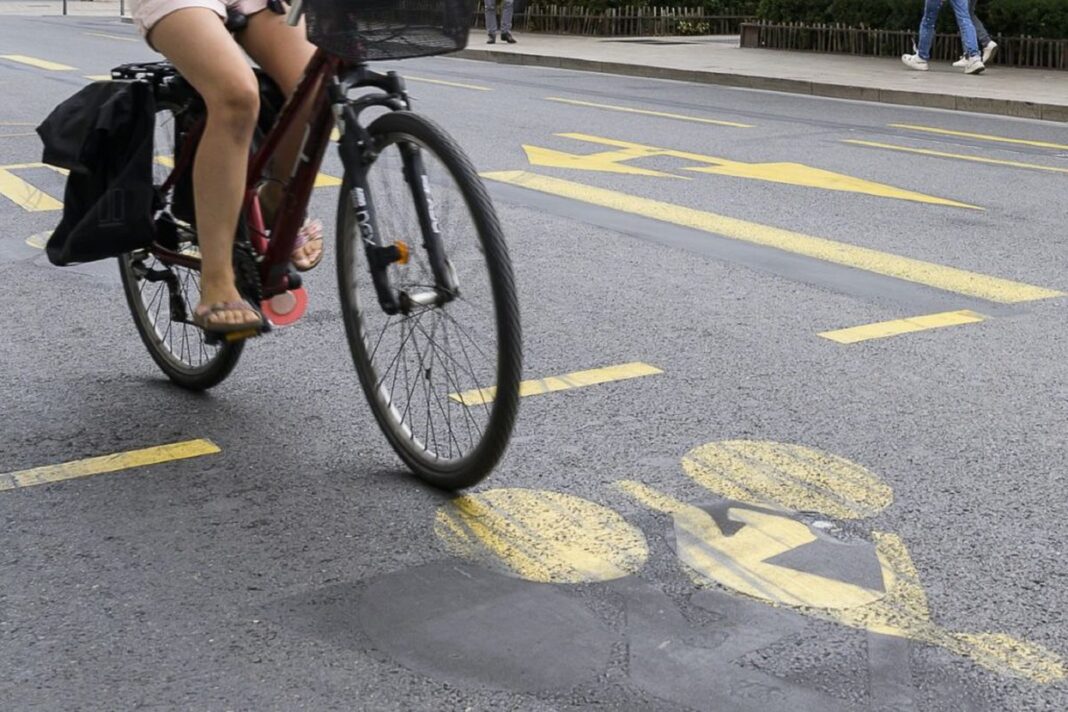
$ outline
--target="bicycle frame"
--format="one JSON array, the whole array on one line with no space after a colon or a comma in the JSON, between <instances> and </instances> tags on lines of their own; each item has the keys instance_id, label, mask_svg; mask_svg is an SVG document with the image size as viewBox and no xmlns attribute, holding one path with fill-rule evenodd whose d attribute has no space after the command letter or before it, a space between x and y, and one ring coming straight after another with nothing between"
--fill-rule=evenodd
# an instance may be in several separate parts
<instances>
[{"instance_id":1,"label":"bicycle frame","mask_svg":"<svg viewBox=\"0 0 1068 712\"><path fill-rule=\"evenodd\" d=\"M385 267L405 258L399 246L381 244L374 226L372 198L361 189L367 166L373 162L373 148L369 133L359 122L359 114L374 105L397 111L411 108L402 78L394 72L383 74L372 71L364 64L349 64L318 48L293 94L285 104L267 135L250 157L242 211L247 220L250 241L258 257L263 300L302 286L299 274L290 268L290 261L335 121L343 128L340 153L346 171L357 181L352 199L356 210L366 216L364 222L371 227L362 236L380 306L389 314L408 313L414 308L445 304L454 298L459 290L446 258L433 207L433 202L418 148L409 144L401 147L407 181L414 198L425 247L436 283L436 290L419 294L395 294ZM301 145L282 203L276 213L269 240L257 192L269 164L287 133L294 128L303 109L310 105ZM190 133L163 188L171 188L184 171L190 170L204 125L203 119ZM152 250L163 261L199 269L199 258L175 252L157 244ZM352 88L374 87L382 91L348 99L348 93Z\"/></svg>"}]
</instances>

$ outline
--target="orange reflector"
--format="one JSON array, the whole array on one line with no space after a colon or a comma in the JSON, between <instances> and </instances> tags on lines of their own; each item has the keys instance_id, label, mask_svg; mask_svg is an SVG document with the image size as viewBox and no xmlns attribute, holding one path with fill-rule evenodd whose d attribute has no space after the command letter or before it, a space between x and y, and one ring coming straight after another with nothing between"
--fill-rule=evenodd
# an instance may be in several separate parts
<instances>
[{"instance_id":1,"label":"orange reflector","mask_svg":"<svg viewBox=\"0 0 1068 712\"><path fill-rule=\"evenodd\" d=\"M406 243L397 240L394 244L397 249L399 256L397 261L401 264L407 264L410 257L410 251Z\"/></svg>"}]
</instances>

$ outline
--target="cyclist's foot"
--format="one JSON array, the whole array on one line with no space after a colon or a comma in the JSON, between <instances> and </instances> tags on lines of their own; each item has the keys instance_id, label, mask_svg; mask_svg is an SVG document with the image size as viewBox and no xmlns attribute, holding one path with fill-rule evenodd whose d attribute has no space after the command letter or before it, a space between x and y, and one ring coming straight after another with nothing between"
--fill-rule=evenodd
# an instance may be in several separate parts
<instances>
[{"instance_id":1,"label":"cyclist's foot","mask_svg":"<svg viewBox=\"0 0 1068 712\"><path fill-rule=\"evenodd\" d=\"M513 44L517 42L510 32L503 32L501 35L501 39L509 44Z\"/></svg>"},{"instance_id":2,"label":"cyclist's foot","mask_svg":"<svg viewBox=\"0 0 1068 712\"><path fill-rule=\"evenodd\" d=\"M310 270L317 266L321 261L324 253L323 224L319 219L307 219L298 232L296 247L291 256L291 260L295 268L302 272Z\"/></svg>"},{"instance_id":3,"label":"cyclist's foot","mask_svg":"<svg viewBox=\"0 0 1068 712\"><path fill-rule=\"evenodd\" d=\"M209 333L223 334L253 329L261 329L264 324L262 315L248 301L238 299L231 301L199 304L194 311L192 323Z\"/></svg>"}]
</instances>

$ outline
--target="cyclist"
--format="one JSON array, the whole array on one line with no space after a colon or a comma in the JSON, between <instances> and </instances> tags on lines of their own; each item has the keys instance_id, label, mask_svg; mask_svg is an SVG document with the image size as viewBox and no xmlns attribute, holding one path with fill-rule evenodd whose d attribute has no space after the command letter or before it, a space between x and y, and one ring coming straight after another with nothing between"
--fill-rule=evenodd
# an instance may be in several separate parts
<instances>
[{"instance_id":1,"label":"cyclist","mask_svg":"<svg viewBox=\"0 0 1068 712\"><path fill-rule=\"evenodd\" d=\"M277 84L290 97L316 48L307 41L304 26L290 27L283 15L268 11L268 0L133 0L133 20L150 45L169 59L204 99L208 117L196 156L193 178L199 247L202 259L200 303L194 311L193 322L206 331L224 333L263 327L263 318L257 306L244 301L237 289L232 261L233 240L237 228L247 174L249 151L259 112L259 85L245 57L246 52ZM322 224L318 221L305 221L291 260L299 271L316 267L323 255ZM303 122L298 121L282 142L272 175L287 177L299 150ZM265 185L261 195L267 214L281 202L282 182L272 180ZM233 36L224 25L228 9L249 17L246 27Z\"/></svg>"}]
</instances>

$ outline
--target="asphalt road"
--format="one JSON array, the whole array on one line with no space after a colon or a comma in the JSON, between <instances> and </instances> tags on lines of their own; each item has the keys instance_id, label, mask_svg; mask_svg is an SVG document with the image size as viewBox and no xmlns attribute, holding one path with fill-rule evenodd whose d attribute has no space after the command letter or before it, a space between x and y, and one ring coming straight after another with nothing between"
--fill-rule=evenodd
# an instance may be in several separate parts
<instances>
[{"instance_id":1,"label":"asphalt road","mask_svg":"<svg viewBox=\"0 0 1068 712\"><path fill-rule=\"evenodd\" d=\"M391 710L1060 710L1068 708L1066 469L1068 458L1068 236L1065 232L1068 138L1064 125L442 58L391 64L409 75L416 106L450 130L485 175L509 239L520 288L527 379L640 362L663 372L524 398L512 446L494 475L462 500L423 487L404 474L366 408L345 346L330 257L308 281L312 308L300 324L251 343L234 375L206 396L180 392L162 379L135 335L112 262L54 269L34 243L59 220L46 198L62 199L63 177L43 166L33 128L57 103L116 64L153 57L128 26L113 21L4 17L0 30L0 266L0 474L199 438L216 443L219 453L36 485L0 475L0 698L4 709ZM322 188L312 211L331 218L339 190ZM874 331L832 335L836 330L904 319ZM25 62L25 56L69 66L65 71ZM322 171L339 176L339 162L330 155Z\"/></svg>"}]
</instances>

